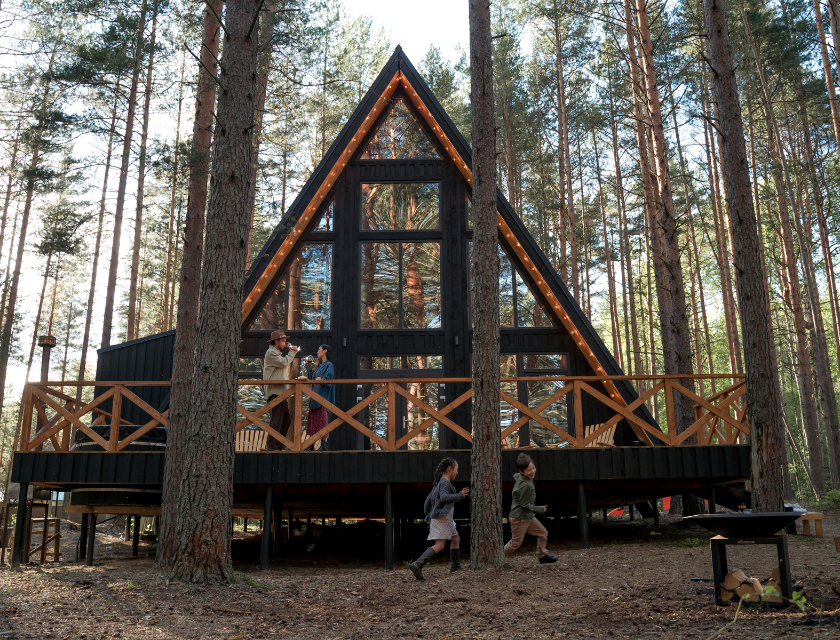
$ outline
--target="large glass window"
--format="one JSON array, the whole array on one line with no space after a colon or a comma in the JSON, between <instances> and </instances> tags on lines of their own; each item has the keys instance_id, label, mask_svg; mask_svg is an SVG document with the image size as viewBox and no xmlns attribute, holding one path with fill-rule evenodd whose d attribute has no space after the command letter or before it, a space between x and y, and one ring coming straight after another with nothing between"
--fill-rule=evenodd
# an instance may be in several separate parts
<instances>
[{"instance_id":1,"label":"large glass window","mask_svg":"<svg viewBox=\"0 0 840 640\"><path fill-rule=\"evenodd\" d=\"M426 230L439 229L439 210L440 188L438 183L362 183L362 230Z\"/></svg>"},{"instance_id":2,"label":"large glass window","mask_svg":"<svg viewBox=\"0 0 840 640\"><path fill-rule=\"evenodd\" d=\"M332 278L332 243L306 243L278 282L274 290L267 298L260 312L249 328L256 330L274 330L280 328L295 330L324 330L330 328L330 320L332 300L331 282Z\"/></svg>"},{"instance_id":3,"label":"large glass window","mask_svg":"<svg viewBox=\"0 0 840 640\"><path fill-rule=\"evenodd\" d=\"M401 98L392 101L390 111L364 150L361 157L365 159L399 159L422 158L438 158L439 154L417 120Z\"/></svg>"},{"instance_id":4,"label":"large glass window","mask_svg":"<svg viewBox=\"0 0 840 640\"><path fill-rule=\"evenodd\" d=\"M372 242L361 244L361 329L400 329L437 328L441 326L440 251L440 243L417 243Z\"/></svg>"}]
</instances>

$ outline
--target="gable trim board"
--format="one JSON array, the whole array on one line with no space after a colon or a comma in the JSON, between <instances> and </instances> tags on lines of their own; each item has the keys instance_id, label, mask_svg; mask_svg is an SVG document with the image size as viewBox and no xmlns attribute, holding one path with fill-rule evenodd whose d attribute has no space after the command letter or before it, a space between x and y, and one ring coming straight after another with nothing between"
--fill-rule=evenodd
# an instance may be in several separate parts
<instances>
[{"instance_id":1,"label":"gable trim board","mask_svg":"<svg viewBox=\"0 0 840 640\"><path fill-rule=\"evenodd\" d=\"M426 129L449 156L471 188L472 180L470 147L412 64L398 45L391 57L281 221L246 274L242 312L243 327L247 327L259 311L263 298L271 292L275 278L286 268L295 254L295 247L329 202L336 182L348 163L367 140L395 92L401 88L424 121ZM570 334L588 363L599 376L621 376L623 372L543 252L501 192L497 189L497 221L500 241L533 292L542 298L543 306ZM639 397L631 382L624 380L604 380L604 385L611 399L619 405L627 406ZM657 424L643 404L635 413L652 426ZM644 431L633 425L629 425L644 444L655 444Z\"/></svg>"}]
</instances>

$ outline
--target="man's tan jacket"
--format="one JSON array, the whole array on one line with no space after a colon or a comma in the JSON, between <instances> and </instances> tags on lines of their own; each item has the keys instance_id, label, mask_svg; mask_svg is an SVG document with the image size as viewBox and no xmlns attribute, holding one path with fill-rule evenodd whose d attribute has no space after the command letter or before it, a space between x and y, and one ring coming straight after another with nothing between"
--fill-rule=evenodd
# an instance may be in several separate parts
<instances>
[{"instance_id":1,"label":"man's tan jacket","mask_svg":"<svg viewBox=\"0 0 840 640\"><path fill-rule=\"evenodd\" d=\"M290 367L298 351L297 349L289 349L287 355L283 356L281 350L274 345L270 345L264 357L263 376L263 380L288 380L290 376ZM265 391L266 397L273 395L279 395L286 391L289 385L281 385L265 385Z\"/></svg>"}]
</instances>

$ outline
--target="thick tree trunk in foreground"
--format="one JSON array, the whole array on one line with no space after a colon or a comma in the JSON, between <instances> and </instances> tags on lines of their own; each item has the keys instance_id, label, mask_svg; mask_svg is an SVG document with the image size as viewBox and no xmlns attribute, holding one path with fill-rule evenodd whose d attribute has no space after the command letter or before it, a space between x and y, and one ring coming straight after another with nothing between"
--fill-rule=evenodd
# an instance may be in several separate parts
<instances>
[{"instance_id":1,"label":"thick tree trunk in foreground","mask_svg":"<svg viewBox=\"0 0 840 640\"><path fill-rule=\"evenodd\" d=\"M473 175L473 215L474 229L472 283L474 299L474 333L472 359L473 404L471 505L470 569L500 568L504 562L502 531L501 454L499 387L500 370L499 353L499 300L496 196L495 131L490 10L487 0L469 0L470 29L471 96L473 129L472 171Z\"/></svg>"},{"instance_id":2,"label":"thick tree trunk in foreground","mask_svg":"<svg viewBox=\"0 0 840 640\"><path fill-rule=\"evenodd\" d=\"M119 267L119 258L123 213L125 202L130 154L136 107L139 78L141 68L143 40L147 7L147 1L143 0L135 46L135 55L130 92L128 99L128 105L117 196L108 283L107 283L101 347L110 346L112 329L116 287Z\"/></svg>"},{"instance_id":3,"label":"thick tree trunk in foreground","mask_svg":"<svg viewBox=\"0 0 840 640\"><path fill-rule=\"evenodd\" d=\"M174 528L181 506L180 495L181 452L185 444L187 419L191 412L190 406L201 268L203 249L204 223L216 89L216 82L209 72L217 72L215 59L218 55L221 26L215 16L221 13L222 0L213 0L209 5L212 10L205 10L201 52L202 64L199 68L192 148L190 154L188 197L177 313L177 329L173 352L173 364L170 391L170 413L162 499L161 526L156 563L161 566L172 566L179 549Z\"/></svg>"},{"instance_id":4,"label":"thick tree trunk in foreground","mask_svg":"<svg viewBox=\"0 0 840 640\"><path fill-rule=\"evenodd\" d=\"M226 10L224 50L220 62L222 91L218 101L211 182L207 214L206 247L202 267L199 313L196 326L194 372L191 383L191 413L180 427L184 433L180 451L180 461L169 480L180 483L179 508L174 525L175 556L170 578L198 582L230 581L233 577L230 553L230 527L234 454L234 432L238 391L237 376L241 327L241 278L245 267L249 219L247 203L251 164L257 49L257 32L250 29L261 4L256 0L228 0Z\"/></svg>"},{"instance_id":5,"label":"thick tree trunk in foreground","mask_svg":"<svg viewBox=\"0 0 840 640\"><path fill-rule=\"evenodd\" d=\"M714 71L714 91L718 106L718 126L721 130L728 196L733 228L733 246L744 349L747 412L751 429L752 489L753 510L760 512L783 510L783 483L784 439L781 402L769 301L761 262L760 239L751 193L749 170L737 87L723 0L704 0L706 23L709 36L711 66Z\"/></svg>"}]
</instances>

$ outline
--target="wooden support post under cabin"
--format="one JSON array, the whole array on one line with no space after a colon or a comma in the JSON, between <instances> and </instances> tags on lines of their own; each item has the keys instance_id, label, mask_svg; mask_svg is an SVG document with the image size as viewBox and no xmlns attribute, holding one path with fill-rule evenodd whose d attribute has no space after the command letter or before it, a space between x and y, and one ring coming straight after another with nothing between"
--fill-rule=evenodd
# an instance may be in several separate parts
<instances>
[{"instance_id":1,"label":"wooden support post under cabin","mask_svg":"<svg viewBox=\"0 0 840 640\"><path fill-rule=\"evenodd\" d=\"M608 509L604 508L603 510L602 508L602 515L603 521L604 523L608 522Z\"/></svg>"},{"instance_id":2,"label":"wooden support post under cabin","mask_svg":"<svg viewBox=\"0 0 840 640\"><path fill-rule=\"evenodd\" d=\"M583 483L579 482L578 485L578 516L580 535L580 543L582 549L589 549L588 514L586 504L585 491Z\"/></svg>"},{"instance_id":3,"label":"wooden support post under cabin","mask_svg":"<svg viewBox=\"0 0 840 640\"><path fill-rule=\"evenodd\" d=\"M25 526L27 518L27 498L29 483L20 483L19 488L18 504L15 527L14 540L11 562L11 569L19 569L24 551Z\"/></svg>"},{"instance_id":4,"label":"wooden support post under cabin","mask_svg":"<svg viewBox=\"0 0 840 640\"><path fill-rule=\"evenodd\" d=\"M654 526L659 526L660 524L659 501L658 497L651 502L653 509L653 522Z\"/></svg>"},{"instance_id":5,"label":"wooden support post under cabin","mask_svg":"<svg viewBox=\"0 0 840 640\"><path fill-rule=\"evenodd\" d=\"M274 503L274 510L272 533L273 531L273 541L271 557L279 557L282 549L282 532L281 534L283 505L281 497L279 497Z\"/></svg>"},{"instance_id":6,"label":"wooden support post under cabin","mask_svg":"<svg viewBox=\"0 0 840 640\"><path fill-rule=\"evenodd\" d=\"M394 570L394 531L393 514L392 493L391 484L386 482L385 487L384 505L385 517L385 562L387 570Z\"/></svg>"},{"instance_id":7,"label":"wooden support post under cabin","mask_svg":"<svg viewBox=\"0 0 840 640\"><path fill-rule=\"evenodd\" d=\"M713 515L716 511L716 491L714 487L710 488L709 498L708 513Z\"/></svg>"},{"instance_id":8,"label":"wooden support post under cabin","mask_svg":"<svg viewBox=\"0 0 840 640\"><path fill-rule=\"evenodd\" d=\"M89 513L81 513L81 519L80 534L78 543L77 556L77 561L85 560L87 548L87 534L89 523Z\"/></svg>"},{"instance_id":9,"label":"wooden support post under cabin","mask_svg":"<svg viewBox=\"0 0 840 640\"><path fill-rule=\"evenodd\" d=\"M682 524L683 528L690 528L690 521L685 519L690 515L690 505L689 498L688 494L681 494L682 519L683 517Z\"/></svg>"},{"instance_id":10,"label":"wooden support post under cabin","mask_svg":"<svg viewBox=\"0 0 840 640\"><path fill-rule=\"evenodd\" d=\"M245 518L243 520L243 531L246 532L247 532L248 528L248 520L249 519Z\"/></svg>"},{"instance_id":11,"label":"wooden support post under cabin","mask_svg":"<svg viewBox=\"0 0 840 640\"><path fill-rule=\"evenodd\" d=\"M140 524L141 520L140 516L133 516L132 543L132 550L131 554L134 558L138 556L139 537L140 531Z\"/></svg>"},{"instance_id":12,"label":"wooden support post under cabin","mask_svg":"<svg viewBox=\"0 0 840 640\"><path fill-rule=\"evenodd\" d=\"M91 513L89 523L87 544L86 561L86 566L92 566L94 557L95 533L96 531L97 513Z\"/></svg>"},{"instance_id":13,"label":"wooden support post under cabin","mask_svg":"<svg viewBox=\"0 0 840 640\"><path fill-rule=\"evenodd\" d=\"M287 539L290 544L293 537L293 511L291 507L288 510L288 516Z\"/></svg>"},{"instance_id":14,"label":"wooden support post under cabin","mask_svg":"<svg viewBox=\"0 0 840 640\"><path fill-rule=\"evenodd\" d=\"M263 572L268 569L269 565L270 537L272 510L272 501L274 485L268 484L266 488L262 534L261 564L260 568Z\"/></svg>"},{"instance_id":15,"label":"wooden support post under cabin","mask_svg":"<svg viewBox=\"0 0 840 640\"><path fill-rule=\"evenodd\" d=\"M634 516L634 506L631 502L628 507L628 513L629 519L630 521L634 521L635 517Z\"/></svg>"},{"instance_id":16,"label":"wooden support post under cabin","mask_svg":"<svg viewBox=\"0 0 840 640\"><path fill-rule=\"evenodd\" d=\"M45 564L46 560L46 556L49 522L49 508L51 500L50 499L45 507L43 522L43 526L41 544L41 555L39 563L41 565Z\"/></svg>"}]
</instances>

